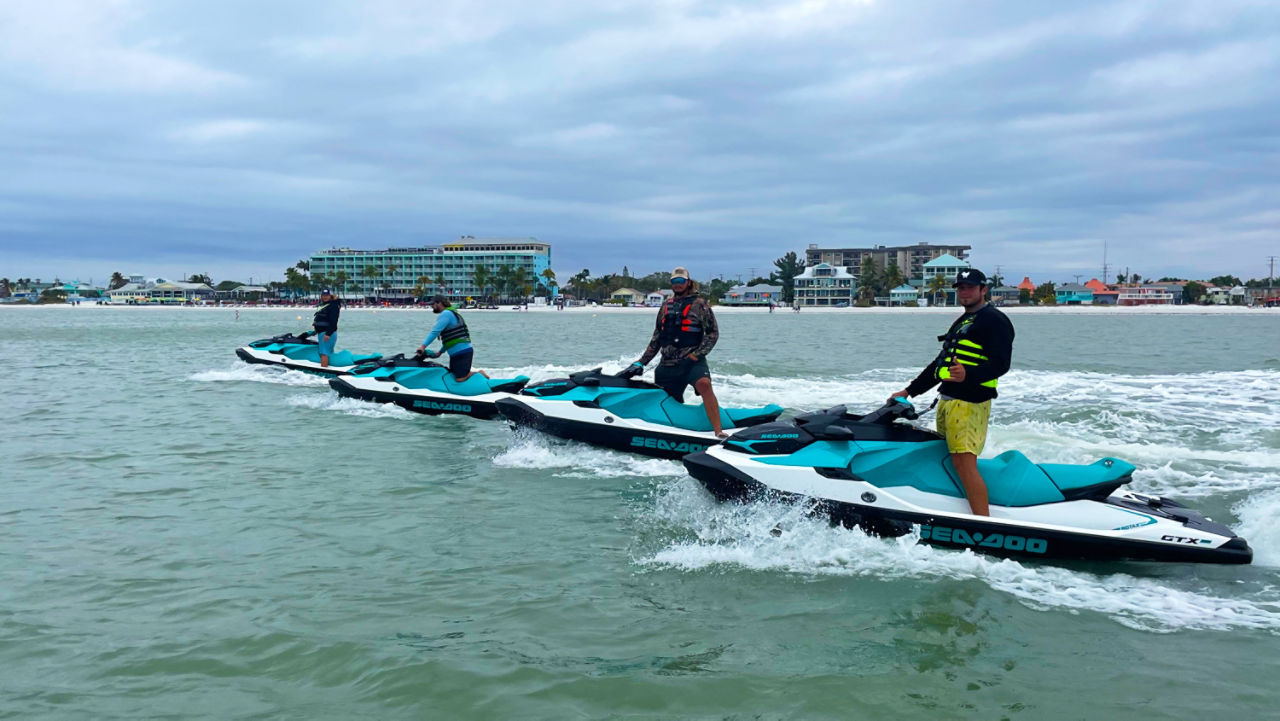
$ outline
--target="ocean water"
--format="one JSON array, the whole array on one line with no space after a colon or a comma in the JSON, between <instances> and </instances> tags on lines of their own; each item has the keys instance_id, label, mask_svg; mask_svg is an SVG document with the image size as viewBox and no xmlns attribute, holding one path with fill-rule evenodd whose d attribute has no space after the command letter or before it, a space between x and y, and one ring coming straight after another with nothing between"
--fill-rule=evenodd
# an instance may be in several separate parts
<instances>
[{"instance_id":1,"label":"ocean water","mask_svg":"<svg viewBox=\"0 0 1280 721\"><path fill-rule=\"evenodd\" d=\"M1133 488L1176 497L1237 529L1255 548L1254 566L1048 563L997 559L864 536L775 505L718 505L674 463L514 433L503 423L412 414L395 408L336 398L322 378L239 363L233 349L253 339L307 327L308 312L171 309L0 309L0 389L6 426L0 444L0 718L117 719L579 718L672 719L1127 719L1274 718L1280 695L1280 446L1280 315L1015 314L1014 369L1002 382L986 454L1017 448L1045 462L1088 462L1112 454L1138 464ZM932 357L948 314L761 314L722 314L722 342L709 358L721 400L738 406L777 402L796 412L841 403L872 408ZM641 353L653 324L650 313L469 313L480 369L542 378L597 365L618 370ZM430 313L345 311L337 345L361 352L410 352L431 325Z\"/></svg>"}]
</instances>

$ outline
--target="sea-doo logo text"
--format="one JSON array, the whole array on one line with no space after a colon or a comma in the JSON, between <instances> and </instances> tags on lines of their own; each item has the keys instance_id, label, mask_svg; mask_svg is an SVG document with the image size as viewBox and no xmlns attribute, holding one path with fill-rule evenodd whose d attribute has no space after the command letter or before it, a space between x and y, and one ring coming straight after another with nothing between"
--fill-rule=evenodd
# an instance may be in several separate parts
<instances>
[{"instance_id":1,"label":"sea-doo logo text","mask_svg":"<svg viewBox=\"0 0 1280 721\"><path fill-rule=\"evenodd\" d=\"M634 447L639 447L677 452L687 454L707 450L709 446L699 444L684 442L670 442L660 439L637 436L631 438L630 446Z\"/></svg>"},{"instance_id":2,"label":"sea-doo logo text","mask_svg":"<svg viewBox=\"0 0 1280 721\"><path fill-rule=\"evenodd\" d=\"M1043 554L1047 549L1047 540L995 533L969 532L963 529L954 529L947 527L923 525L920 528L920 539L971 546Z\"/></svg>"},{"instance_id":3,"label":"sea-doo logo text","mask_svg":"<svg viewBox=\"0 0 1280 721\"><path fill-rule=\"evenodd\" d=\"M412 405L416 408L421 408L446 412L451 412L470 413L472 409L470 405L466 404L446 403L439 403L434 401L424 400L415 400Z\"/></svg>"},{"instance_id":4,"label":"sea-doo logo text","mask_svg":"<svg viewBox=\"0 0 1280 721\"><path fill-rule=\"evenodd\" d=\"M761 439L788 439L799 438L798 432L793 434L789 433L785 434L781 433L766 433L761 435Z\"/></svg>"},{"instance_id":5,"label":"sea-doo logo text","mask_svg":"<svg viewBox=\"0 0 1280 721\"><path fill-rule=\"evenodd\" d=\"M1170 535L1163 535L1160 540L1194 545L1201 544L1209 544L1212 542L1207 539L1201 539L1182 537Z\"/></svg>"}]
</instances>

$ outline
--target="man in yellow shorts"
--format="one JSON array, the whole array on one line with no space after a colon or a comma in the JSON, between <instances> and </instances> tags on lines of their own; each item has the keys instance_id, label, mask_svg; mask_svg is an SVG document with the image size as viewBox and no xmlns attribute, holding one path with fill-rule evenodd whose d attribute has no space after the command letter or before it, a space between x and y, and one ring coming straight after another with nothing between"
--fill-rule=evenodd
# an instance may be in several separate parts
<instances>
[{"instance_id":1,"label":"man in yellow shorts","mask_svg":"<svg viewBox=\"0 0 1280 721\"><path fill-rule=\"evenodd\" d=\"M1015 331L1007 316L985 301L988 280L980 269L967 269L959 272L953 284L959 304L966 310L939 339L943 344L942 352L905 388L890 398L918 396L941 383L940 398L937 409L937 429L944 437L973 515L990 516L986 485L977 468L977 458L985 446L991 402L997 395L997 379L1009 370Z\"/></svg>"}]
</instances>

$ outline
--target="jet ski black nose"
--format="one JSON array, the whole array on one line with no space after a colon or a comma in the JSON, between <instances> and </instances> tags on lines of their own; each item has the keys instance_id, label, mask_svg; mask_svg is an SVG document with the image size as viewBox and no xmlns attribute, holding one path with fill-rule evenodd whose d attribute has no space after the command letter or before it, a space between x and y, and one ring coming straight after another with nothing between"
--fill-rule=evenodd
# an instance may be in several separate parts
<instances>
[{"instance_id":1,"label":"jet ski black nose","mask_svg":"<svg viewBox=\"0 0 1280 721\"><path fill-rule=\"evenodd\" d=\"M688 473L703 484L719 501L740 500L749 500L765 494L768 490L765 486L732 466L702 451L683 456L683 462Z\"/></svg>"}]
</instances>

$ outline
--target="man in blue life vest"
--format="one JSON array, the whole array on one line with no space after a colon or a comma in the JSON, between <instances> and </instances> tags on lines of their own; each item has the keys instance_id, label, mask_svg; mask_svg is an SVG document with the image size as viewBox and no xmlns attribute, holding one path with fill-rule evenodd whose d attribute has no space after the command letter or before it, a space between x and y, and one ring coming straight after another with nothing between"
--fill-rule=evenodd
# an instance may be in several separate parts
<instances>
[{"instance_id":1,"label":"man in blue life vest","mask_svg":"<svg viewBox=\"0 0 1280 721\"><path fill-rule=\"evenodd\" d=\"M446 351L449 356L449 370L456 380L465 381L474 374L471 370L474 355L467 326L454 306L450 305L446 297L442 295L433 296L431 305L433 312L439 316L433 328L417 351L433 358ZM437 337L441 340L442 346L441 350L434 353L427 352L427 348ZM476 371L487 378L487 374Z\"/></svg>"},{"instance_id":2,"label":"man in blue life vest","mask_svg":"<svg viewBox=\"0 0 1280 721\"><path fill-rule=\"evenodd\" d=\"M713 392L709 370L705 358L718 341L718 325L708 301L697 293L698 286L685 267L677 267L672 272L670 281L673 293L660 307L651 341L640 359L632 364L619 375L631 377L641 374L648 363L661 351L661 362L655 373L655 383L682 404L684 391L690 384L702 401L713 431L717 437L727 437L722 428L718 400Z\"/></svg>"},{"instance_id":3,"label":"man in blue life vest","mask_svg":"<svg viewBox=\"0 0 1280 721\"><path fill-rule=\"evenodd\" d=\"M331 290L326 288L321 291L320 298L320 303L314 315L313 324L321 363L321 367L328 368L330 356L334 353L335 342L341 303L333 294Z\"/></svg>"},{"instance_id":4,"label":"man in blue life vest","mask_svg":"<svg viewBox=\"0 0 1280 721\"><path fill-rule=\"evenodd\" d=\"M951 326L946 335L937 338L944 343L941 352L906 388L893 394L889 399L918 396L941 383L937 413L937 429L945 437L953 464L960 479L973 515L990 516L986 484L977 468L977 458L985 445L992 399L997 397L997 379L1009 370L1015 331L1007 316L985 301L987 278L980 269L966 269L958 273L953 284L958 301L965 311Z\"/></svg>"}]
</instances>

